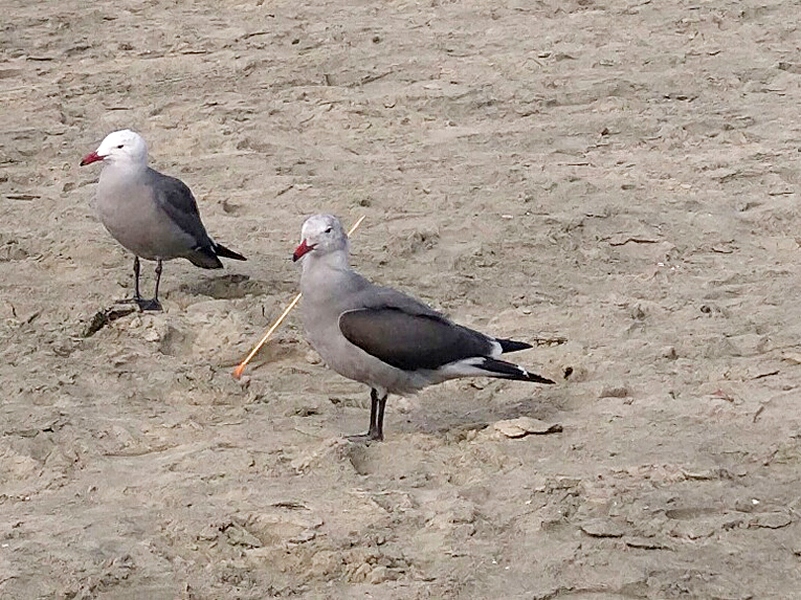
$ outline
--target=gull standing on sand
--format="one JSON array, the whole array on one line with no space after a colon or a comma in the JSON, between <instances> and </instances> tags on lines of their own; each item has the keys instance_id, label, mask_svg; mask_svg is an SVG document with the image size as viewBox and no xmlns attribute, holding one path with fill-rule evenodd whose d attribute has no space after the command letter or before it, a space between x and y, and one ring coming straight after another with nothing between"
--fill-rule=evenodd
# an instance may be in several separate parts
<instances>
[{"instance_id":1,"label":"gull standing on sand","mask_svg":"<svg viewBox=\"0 0 801 600\"><path fill-rule=\"evenodd\" d=\"M415 393L426 386L462 377L481 376L553 384L553 381L498 358L501 354L531 348L527 343L491 337L459 325L415 299L398 291L372 284L349 267L349 240L337 217L320 213L308 218L303 225L300 244L293 254L293 261L302 260L301 290L302 296L301 316L309 341L329 367L341 375L371 387L371 411L369 432L362 436L370 440L382 440L384 410L388 393L405 394Z\"/></svg>"},{"instance_id":2,"label":"gull standing on sand","mask_svg":"<svg viewBox=\"0 0 801 600\"><path fill-rule=\"evenodd\" d=\"M121 130L109 134L96 150L83 158L80 165L84 166L99 161L104 161L96 192L97 211L102 224L120 244L135 255L133 266L135 287L133 300L143 310L161 310L158 293L163 261L183 257L200 268L214 269L224 268L218 257L244 261L245 257L215 242L207 233L200 217L196 201L188 187L179 179L164 175L147 166L147 145L141 136L131 130ZM140 258L157 262L154 297L150 300L141 298L139 286Z\"/></svg>"}]
</instances>

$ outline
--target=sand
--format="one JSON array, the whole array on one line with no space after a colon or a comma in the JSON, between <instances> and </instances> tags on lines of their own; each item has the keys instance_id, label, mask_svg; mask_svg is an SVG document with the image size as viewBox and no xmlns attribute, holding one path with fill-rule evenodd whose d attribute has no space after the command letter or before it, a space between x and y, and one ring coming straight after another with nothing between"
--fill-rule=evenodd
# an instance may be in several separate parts
<instances>
[{"instance_id":1,"label":"sand","mask_svg":"<svg viewBox=\"0 0 801 600\"><path fill-rule=\"evenodd\" d=\"M801 393L801 282L798 195L801 178L801 42L797 2L567 1L298 2L24 2L9 0L0 38L0 429L0 595L4 598L190 599L337 598L413 599L792 598L801 587ZM368 427L369 391L327 370L311 350L294 313L240 382L230 372L297 291L298 274L290 260L304 217L327 210L349 223L367 215L353 242L353 263L368 277L413 293L467 325L518 339L553 339L515 358L560 383L553 387L484 380L452 382L388 404L385 443L362 447L343 439ZM87 335L94 316L132 292L131 257L104 232L91 207L99 168L77 166L110 130L133 127L149 141L152 166L189 183L211 235L250 258L212 273L178 260L164 265L161 314L129 314ZM503 422L523 416L563 428L548 434L506 438ZM143 286L152 291L152 263L146 264Z\"/></svg>"}]
</instances>

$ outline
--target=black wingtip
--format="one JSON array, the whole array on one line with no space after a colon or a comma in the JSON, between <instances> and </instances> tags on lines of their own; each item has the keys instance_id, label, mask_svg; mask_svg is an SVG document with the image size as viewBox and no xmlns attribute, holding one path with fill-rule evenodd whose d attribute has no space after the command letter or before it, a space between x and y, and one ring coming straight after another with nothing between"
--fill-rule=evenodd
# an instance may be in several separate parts
<instances>
[{"instance_id":1,"label":"black wingtip","mask_svg":"<svg viewBox=\"0 0 801 600\"><path fill-rule=\"evenodd\" d=\"M530 344L523 342L507 339L501 339L499 338L495 340L500 344L502 349L502 353L509 353L523 350L532 348L533 346Z\"/></svg>"},{"instance_id":2,"label":"black wingtip","mask_svg":"<svg viewBox=\"0 0 801 600\"><path fill-rule=\"evenodd\" d=\"M214 244L214 250L217 256L230 259L242 261L247 261L246 257L219 244Z\"/></svg>"},{"instance_id":3,"label":"black wingtip","mask_svg":"<svg viewBox=\"0 0 801 600\"><path fill-rule=\"evenodd\" d=\"M533 373L528 373L528 381L530 381L543 384L547 384L551 385L557 383L552 380Z\"/></svg>"},{"instance_id":4,"label":"black wingtip","mask_svg":"<svg viewBox=\"0 0 801 600\"><path fill-rule=\"evenodd\" d=\"M194 248L192 252L185 257L196 266L206 269L220 269L225 268L212 247L207 246Z\"/></svg>"},{"instance_id":5,"label":"black wingtip","mask_svg":"<svg viewBox=\"0 0 801 600\"><path fill-rule=\"evenodd\" d=\"M484 357L480 367L489 372L490 376L521 381L527 381L545 384L554 384L554 381L536 374L530 373L516 364L488 357Z\"/></svg>"}]
</instances>

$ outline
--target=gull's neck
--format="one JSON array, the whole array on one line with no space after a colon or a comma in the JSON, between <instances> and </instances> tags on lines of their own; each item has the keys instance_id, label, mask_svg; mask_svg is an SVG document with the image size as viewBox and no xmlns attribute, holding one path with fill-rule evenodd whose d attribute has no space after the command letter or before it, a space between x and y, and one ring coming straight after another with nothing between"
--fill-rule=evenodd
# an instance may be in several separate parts
<instances>
[{"instance_id":1,"label":"gull's neck","mask_svg":"<svg viewBox=\"0 0 801 600\"><path fill-rule=\"evenodd\" d=\"M139 174L147 169L147 162L136 162L128 160L123 161L119 160L105 162L104 160L103 171L110 171L119 174Z\"/></svg>"},{"instance_id":2,"label":"gull's neck","mask_svg":"<svg viewBox=\"0 0 801 600\"><path fill-rule=\"evenodd\" d=\"M310 274L321 269L337 271L350 271L348 251L344 250L339 250L320 256L316 256L312 253L308 254L303 261L302 270L303 274Z\"/></svg>"}]
</instances>

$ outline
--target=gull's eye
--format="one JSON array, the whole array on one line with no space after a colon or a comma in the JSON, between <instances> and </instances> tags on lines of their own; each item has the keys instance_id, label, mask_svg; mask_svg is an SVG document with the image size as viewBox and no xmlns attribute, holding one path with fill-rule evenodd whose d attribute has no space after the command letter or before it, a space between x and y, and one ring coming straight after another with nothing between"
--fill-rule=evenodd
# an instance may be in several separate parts
<instances>
[{"instance_id":1,"label":"gull's eye","mask_svg":"<svg viewBox=\"0 0 801 600\"><path fill-rule=\"evenodd\" d=\"M122 149L124 146L124 144L121 144L117 146L118 149Z\"/></svg>"}]
</instances>

